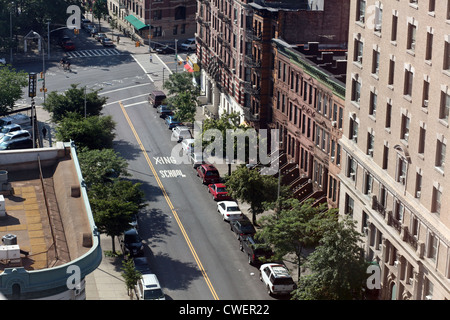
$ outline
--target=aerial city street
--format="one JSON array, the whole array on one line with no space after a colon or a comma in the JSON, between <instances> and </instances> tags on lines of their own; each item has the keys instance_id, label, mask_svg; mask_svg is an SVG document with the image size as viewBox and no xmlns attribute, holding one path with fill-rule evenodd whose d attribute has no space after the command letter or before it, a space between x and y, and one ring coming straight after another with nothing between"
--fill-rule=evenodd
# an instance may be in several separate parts
<instances>
[{"instance_id":1,"label":"aerial city street","mask_svg":"<svg viewBox=\"0 0 450 320\"><path fill-rule=\"evenodd\" d=\"M234 314L274 315L271 302L294 300L446 300L450 298L450 240L449 181L444 177L450 103L450 40L447 33L450 16L450 1L303 0L255 1L225 0L111 0L55 1L51 4L0 0L0 84L0 297L9 300L116 300L233 301L221 307L185 303L171 313L211 317Z\"/></svg>"}]
</instances>

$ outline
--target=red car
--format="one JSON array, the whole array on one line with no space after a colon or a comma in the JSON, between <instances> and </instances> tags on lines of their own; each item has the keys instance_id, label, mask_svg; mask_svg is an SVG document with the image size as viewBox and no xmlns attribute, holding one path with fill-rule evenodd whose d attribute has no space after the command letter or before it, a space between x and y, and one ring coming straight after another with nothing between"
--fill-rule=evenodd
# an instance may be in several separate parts
<instances>
[{"instance_id":1,"label":"red car","mask_svg":"<svg viewBox=\"0 0 450 320\"><path fill-rule=\"evenodd\" d=\"M217 184L209 184L208 187L208 191L213 195L213 199L216 200L231 200L231 198L227 192L225 184L219 183L215 183Z\"/></svg>"},{"instance_id":2,"label":"red car","mask_svg":"<svg viewBox=\"0 0 450 320\"><path fill-rule=\"evenodd\" d=\"M66 41L63 45L64 50L69 51L75 50L75 45L72 41L68 40L70 41Z\"/></svg>"},{"instance_id":3,"label":"red car","mask_svg":"<svg viewBox=\"0 0 450 320\"><path fill-rule=\"evenodd\" d=\"M219 183L221 179L219 172L213 165L209 164L204 164L197 167L197 176L198 176L202 179L202 183L205 184L210 184Z\"/></svg>"}]
</instances>

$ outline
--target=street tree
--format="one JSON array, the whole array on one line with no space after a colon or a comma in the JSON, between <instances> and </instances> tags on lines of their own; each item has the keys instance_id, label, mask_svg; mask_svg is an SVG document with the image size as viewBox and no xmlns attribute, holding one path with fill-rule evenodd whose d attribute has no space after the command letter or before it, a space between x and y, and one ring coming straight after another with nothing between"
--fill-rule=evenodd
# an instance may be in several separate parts
<instances>
[{"instance_id":1,"label":"street tree","mask_svg":"<svg viewBox=\"0 0 450 320\"><path fill-rule=\"evenodd\" d=\"M23 94L23 88L28 85L27 74L23 71L17 71L9 65L0 68L0 116L5 115L14 108L15 102L21 98Z\"/></svg>"},{"instance_id":2,"label":"street tree","mask_svg":"<svg viewBox=\"0 0 450 320\"><path fill-rule=\"evenodd\" d=\"M108 8L107 1L105 0L97 0L92 3L92 12L93 16L98 20L99 33L101 30L101 25L100 21L103 16L108 14Z\"/></svg>"},{"instance_id":3,"label":"street tree","mask_svg":"<svg viewBox=\"0 0 450 320\"><path fill-rule=\"evenodd\" d=\"M86 91L85 87L80 87L76 84L71 84L71 87L65 92L60 94L55 91L49 93L44 104L43 105L45 110L51 114L51 118L53 122L60 122L67 114L75 112L76 113L83 116L99 116L107 100L106 96L101 98L98 94L101 89Z\"/></svg>"},{"instance_id":4,"label":"street tree","mask_svg":"<svg viewBox=\"0 0 450 320\"><path fill-rule=\"evenodd\" d=\"M326 203L313 207L314 199L308 199L302 202L294 198L283 198L280 205L281 211L276 214L263 216L258 222L262 228L257 235L273 246L277 259L287 259L291 256L295 257L292 263L297 266L299 278L301 267L305 261L304 255L307 249L311 249L318 244L323 235L324 231L331 227L338 217L334 209L328 209Z\"/></svg>"},{"instance_id":5,"label":"street tree","mask_svg":"<svg viewBox=\"0 0 450 320\"><path fill-rule=\"evenodd\" d=\"M142 275L135 267L132 259L125 259L122 264L122 274L121 274L125 281L125 283L127 290L129 296L133 296L131 294L132 291L135 287L137 283L142 277Z\"/></svg>"},{"instance_id":6,"label":"street tree","mask_svg":"<svg viewBox=\"0 0 450 320\"><path fill-rule=\"evenodd\" d=\"M145 207L145 203L144 192L140 189L141 184L132 182L127 180L119 180L112 183L105 184L99 183L92 185L88 192L95 222L100 232L104 233L112 238L112 250L115 254L115 237L120 235L126 230L130 228L130 224L136 217L140 210Z\"/></svg>"},{"instance_id":7,"label":"street tree","mask_svg":"<svg viewBox=\"0 0 450 320\"><path fill-rule=\"evenodd\" d=\"M174 96L167 98L168 104L175 108L174 113L179 121L186 122L194 122L197 109L197 95L189 91L179 93Z\"/></svg>"},{"instance_id":8,"label":"street tree","mask_svg":"<svg viewBox=\"0 0 450 320\"><path fill-rule=\"evenodd\" d=\"M127 170L128 162L112 149L105 148L103 149L82 149L78 151L78 157L82 174L88 188L94 184L100 184L114 181L115 178L130 176Z\"/></svg>"},{"instance_id":9,"label":"street tree","mask_svg":"<svg viewBox=\"0 0 450 320\"><path fill-rule=\"evenodd\" d=\"M307 264L313 273L303 277L300 281L298 287L294 292L293 299L306 300L345 300L362 299L367 278L367 269L370 263L364 259L364 249L360 246L362 237L355 227L355 222L350 218L346 217L343 219L335 222L331 228L327 228L314 252L310 254L307 260Z\"/></svg>"},{"instance_id":10,"label":"street tree","mask_svg":"<svg viewBox=\"0 0 450 320\"><path fill-rule=\"evenodd\" d=\"M196 85L194 85L193 78L192 74L187 72L183 72L179 73L174 73L169 76L169 79L164 81L163 88L168 90L168 94L171 95L178 94L184 92L189 92L194 93L198 95L198 89Z\"/></svg>"},{"instance_id":11,"label":"street tree","mask_svg":"<svg viewBox=\"0 0 450 320\"><path fill-rule=\"evenodd\" d=\"M265 211L267 202L273 202L277 200L278 190L278 179L270 175L261 175L259 171L247 168L245 165L240 165L229 175L225 176L225 181L228 191L232 197L247 203L250 205L250 211L252 215L252 221L256 226L256 216ZM283 194L285 193L284 188L279 192Z\"/></svg>"},{"instance_id":12,"label":"street tree","mask_svg":"<svg viewBox=\"0 0 450 320\"><path fill-rule=\"evenodd\" d=\"M92 116L85 118L76 113L69 113L57 124L56 131L56 137L58 141L68 141L72 140L78 148L97 149L112 148L114 137L115 139L115 122L113 121L111 116Z\"/></svg>"}]
</instances>

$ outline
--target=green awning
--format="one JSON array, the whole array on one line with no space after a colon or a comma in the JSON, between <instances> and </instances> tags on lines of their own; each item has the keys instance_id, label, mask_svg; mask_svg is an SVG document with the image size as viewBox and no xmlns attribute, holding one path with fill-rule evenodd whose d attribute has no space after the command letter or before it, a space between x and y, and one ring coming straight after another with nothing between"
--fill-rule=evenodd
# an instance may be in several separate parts
<instances>
[{"instance_id":1,"label":"green awning","mask_svg":"<svg viewBox=\"0 0 450 320\"><path fill-rule=\"evenodd\" d=\"M138 19L138 18L133 15L129 15L125 17L125 21L126 20L132 24L135 29L140 30L145 28L149 26L144 23Z\"/></svg>"}]
</instances>

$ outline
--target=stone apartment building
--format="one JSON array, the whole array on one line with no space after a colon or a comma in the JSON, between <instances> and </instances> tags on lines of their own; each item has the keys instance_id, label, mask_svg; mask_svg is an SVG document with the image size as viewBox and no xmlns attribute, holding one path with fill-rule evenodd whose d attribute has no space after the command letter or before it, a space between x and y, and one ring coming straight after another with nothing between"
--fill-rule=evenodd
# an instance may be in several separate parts
<instances>
[{"instance_id":1,"label":"stone apartment building","mask_svg":"<svg viewBox=\"0 0 450 320\"><path fill-rule=\"evenodd\" d=\"M405 300L450 299L450 217L449 202L450 186L445 163L449 156L446 146L450 135L449 126L450 94L450 40L449 35L450 1L423 0L393 1L355 0L350 3L349 43L343 137L339 140L342 147L342 169L339 177L341 184L339 207L341 214L351 215L365 235L364 244L368 258L380 266L381 276L380 298Z\"/></svg>"},{"instance_id":2,"label":"stone apartment building","mask_svg":"<svg viewBox=\"0 0 450 320\"><path fill-rule=\"evenodd\" d=\"M184 40L189 38L193 38L196 30L196 26L195 17L197 9L197 0L108 0L108 5L109 15L113 18L117 19L118 28L128 35L132 35L135 39L147 44L151 41L153 45L162 44L166 44L175 45L175 40L180 43Z\"/></svg>"}]
</instances>

